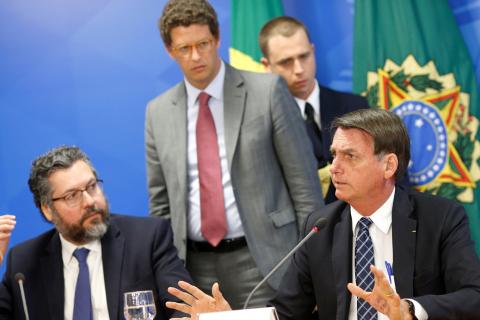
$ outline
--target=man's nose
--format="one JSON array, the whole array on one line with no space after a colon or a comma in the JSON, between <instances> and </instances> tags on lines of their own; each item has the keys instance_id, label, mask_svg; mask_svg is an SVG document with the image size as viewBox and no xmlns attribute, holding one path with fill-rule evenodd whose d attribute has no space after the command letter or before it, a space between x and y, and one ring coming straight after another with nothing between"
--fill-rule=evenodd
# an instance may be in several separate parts
<instances>
[{"instance_id":1,"label":"man's nose","mask_svg":"<svg viewBox=\"0 0 480 320\"><path fill-rule=\"evenodd\" d=\"M294 71L296 74L300 74L304 72L304 68L302 63L299 59L295 59L294 62Z\"/></svg>"},{"instance_id":2,"label":"man's nose","mask_svg":"<svg viewBox=\"0 0 480 320\"><path fill-rule=\"evenodd\" d=\"M330 168L330 172L332 175L339 172L339 163L338 158L334 157L336 158L333 158Z\"/></svg>"},{"instance_id":3,"label":"man's nose","mask_svg":"<svg viewBox=\"0 0 480 320\"><path fill-rule=\"evenodd\" d=\"M93 205L95 201L94 200L92 196L85 190L82 191L83 202L84 206L89 206Z\"/></svg>"},{"instance_id":4,"label":"man's nose","mask_svg":"<svg viewBox=\"0 0 480 320\"><path fill-rule=\"evenodd\" d=\"M191 58L192 60L197 61L200 57L200 55L196 46L192 46L191 51Z\"/></svg>"}]
</instances>

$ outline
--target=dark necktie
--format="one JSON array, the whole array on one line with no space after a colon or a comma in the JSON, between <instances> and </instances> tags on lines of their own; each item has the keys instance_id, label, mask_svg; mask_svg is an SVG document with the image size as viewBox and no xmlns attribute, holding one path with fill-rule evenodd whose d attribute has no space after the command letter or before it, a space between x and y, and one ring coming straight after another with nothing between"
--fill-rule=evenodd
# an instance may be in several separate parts
<instances>
[{"instance_id":1,"label":"dark necktie","mask_svg":"<svg viewBox=\"0 0 480 320\"><path fill-rule=\"evenodd\" d=\"M369 218L362 217L358 223L359 229L356 240L355 249L355 265L356 285L364 290L372 292L374 285L374 277L370 269L370 265L374 264L374 253L373 244L368 229L372 222ZM357 298L357 320L373 320L377 319L377 312L369 303L362 299Z\"/></svg>"},{"instance_id":2,"label":"dark necktie","mask_svg":"<svg viewBox=\"0 0 480 320\"><path fill-rule=\"evenodd\" d=\"M310 103L306 102L305 107L305 123L308 135L312 144L315 156L318 164L318 168L324 167L327 163L327 161L323 155L322 134L320 129L315 121L314 113L314 109Z\"/></svg>"},{"instance_id":3,"label":"dark necktie","mask_svg":"<svg viewBox=\"0 0 480 320\"><path fill-rule=\"evenodd\" d=\"M200 189L201 225L201 231L206 240L215 247L223 239L227 232L223 187L222 184L222 175L217 135L215 125L208 103L210 97L207 93L203 92L199 96L199 109L196 127L196 138L197 154Z\"/></svg>"},{"instance_id":4,"label":"dark necktie","mask_svg":"<svg viewBox=\"0 0 480 320\"><path fill-rule=\"evenodd\" d=\"M76 285L74 303L73 315L72 320L92 320L93 318L92 312L91 293L89 275L89 271L88 266L86 261L89 253L89 250L85 248L78 248L73 252L73 256L78 260L79 266L79 272Z\"/></svg>"}]
</instances>

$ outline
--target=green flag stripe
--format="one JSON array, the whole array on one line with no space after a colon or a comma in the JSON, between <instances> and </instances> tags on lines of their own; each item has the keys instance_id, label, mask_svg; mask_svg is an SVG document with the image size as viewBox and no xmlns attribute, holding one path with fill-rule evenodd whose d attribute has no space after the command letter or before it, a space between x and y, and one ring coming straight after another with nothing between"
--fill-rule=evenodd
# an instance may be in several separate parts
<instances>
[{"instance_id":1,"label":"green flag stripe","mask_svg":"<svg viewBox=\"0 0 480 320\"><path fill-rule=\"evenodd\" d=\"M471 58L447 0L408 0L396 1L374 0L355 0L353 87L355 92L364 92L370 89L369 94L375 99L379 88L374 86L367 88L367 72L375 73L380 69L384 69L387 58L400 66L410 54L414 57L421 67L432 61L440 76L452 74L456 84L460 86L462 94L468 95L467 102L463 107L469 110L467 116L473 125L469 126L463 126L462 132L457 132L457 141L469 142L468 147L462 149L462 143L456 143L463 161L470 164L473 146L478 150L480 137L478 128L474 129L480 117L478 90ZM461 201L461 193L468 193L465 198L473 198L473 203L462 202L467 211L473 238L476 242L477 253L480 253L480 187L478 181L480 161L476 153L476 166L468 166L471 175L476 177L475 182L477 187L465 191L452 183L448 185L444 184L439 189L448 190L454 199ZM435 82L427 83L422 80L429 80L424 77L406 79L418 81L410 84L435 87Z\"/></svg>"},{"instance_id":2,"label":"green flag stripe","mask_svg":"<svg viewBox=\"0 0 480 320\"><path fill-rule=\"evenodd\" d=\"M258 35L263 25L272 18L283 15L283 8L280 0L232 0L231 5L232 36L231 47L246 54L256 61L259 62L262 56L258 44Z\"/></svg>"}]
</instances>

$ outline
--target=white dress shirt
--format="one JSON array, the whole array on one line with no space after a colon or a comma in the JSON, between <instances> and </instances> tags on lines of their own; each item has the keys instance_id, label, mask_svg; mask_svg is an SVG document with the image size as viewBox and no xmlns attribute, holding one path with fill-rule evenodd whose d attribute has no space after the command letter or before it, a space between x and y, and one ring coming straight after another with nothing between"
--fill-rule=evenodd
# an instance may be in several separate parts
<instances>
[{"instance_id":1,"label":"white dress shirt","mask_svg":"<svg viewBox=\"0 0 480 320\"><path fill-rule=\"evenodd\" d=\"M305 108L306 102L310 103L312 106L314 110L314 119L320 129L321 129L321 125L320 104L320 89L317 81L315 79L315 85L314 89L307 99L308 100L303 100L299 98L295 97L294 98L301 112L303 118L306 119L305 112Z\"/></svg>"},{"instance_id":2,"label":"white dress shirt","mask_svg":"<svg viewBox=\"0 0 480 320\"><path fill-rule=\"evenodd\" d=\"M189 194L188 199L188 222L187 227L188 239L196 241L205 241L201 231L200 194L196 140L196 125L199 107L198 96L202 91L208 93L211 97L209 101L209 105L215 124L217 135L217 140L219 148L222 173L222 181L224 196L227 226L228 230L225 238L231 238L240 237L244 235L243 227L240 219L232 186L231 178L228 168L228 161L226 152L224 128L224 99L223 92L225 73L225 66L222 60L220 70L214 79L204 90L200 90L194 87L185 79L186 90L188 99L187 103L188 157L188 190Z\"/></svg>"},{"instance_id":3,"label":"white dress shirt","mask_svg":"<svg viewBox=\"0 0 480 320\"><path fill-rule=\"evenodd\" d=\"M97 240L81 246L90 250L87 259L87 264L89 269L92 303L92 312L94 320L108 320L109 318L107 303L103 268L101 244L99 240ZM73 252L79 247L69 242L60 234L60 241L61 239L64 279L64 319L68 320L72 319L73 315L74 300L76 284L79 271L79 265L77 259L73 256Z\"/></svg>"},{"instance_id":4,"label":"white dress shirt","mask_svg":"<svg viewBox=\"0 0 480 320\"><path fill-rule=\"evenodd\" d=\"M369 230L374 249L375 266L381 270L388 277L386 263L389 263L393 269L393 275L390 279L391 286L395 291L395 278L394 280L395 268L393 258L392 225L392 211L395 191L395 187L391 194L384 204L369 217L374 222L370 225ZM350 207L352 223L352 231L354 235L352 249L352 281L355 285L355 247L356 239L359 229L357 225L359 221L363 216L354 208ZM352 295L349 312L348 320L353 320L357 319L357 297ZM415 311L416 315L419 320L424 320L428 319L428 315L422 306L414 300L410 299L415 305ZM388 320L387 316L379 312L378 315L378 320Z\"/></svg>"}]
</instances>

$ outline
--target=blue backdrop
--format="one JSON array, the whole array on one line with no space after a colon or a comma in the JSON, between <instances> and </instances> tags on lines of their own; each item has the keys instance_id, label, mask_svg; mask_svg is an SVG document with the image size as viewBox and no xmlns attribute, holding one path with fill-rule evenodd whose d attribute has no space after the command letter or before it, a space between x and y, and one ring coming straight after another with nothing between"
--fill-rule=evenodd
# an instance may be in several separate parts
<instances>
[{"instance_id":1,"label":"blue backdrop","mask_svg":"<svg viewBox=\"0 0 480 320\"><path fill-rule=\"evenodd\" d=\"M113 212L140 215L148 215L143 131L145 106L148 101L182 79L180 71L167 55L160 38L156 24L166 0L67 1L59 0L28 1L4 0L0 2L0 213L11 213L17 215L18 225L11 240L13 244L31 237L50 227L35 208L27 184L31 161L41 153L61 144L75 144L85 150L100 173ZM351 90L353 0L322 1L314 0L284 0L285 13L302 19L309 28L316 47L319 80L322 84L346 91ZM451 0L450 2L467 41L478 73L479 67L480 1ZM221 56L227 61L230 38L230 8L229 1L211 0L218 13L221 26Z\"/></svg>"}]
</instances>

